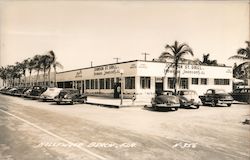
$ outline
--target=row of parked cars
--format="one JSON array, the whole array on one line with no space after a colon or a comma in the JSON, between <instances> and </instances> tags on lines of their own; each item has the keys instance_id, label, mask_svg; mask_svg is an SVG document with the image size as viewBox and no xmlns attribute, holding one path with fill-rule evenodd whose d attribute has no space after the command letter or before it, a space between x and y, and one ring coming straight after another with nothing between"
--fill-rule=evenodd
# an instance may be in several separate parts
<instances>
[{"instance_id":1,"label":"row of parked cars","mask_svg":"<svg viewBox=\"0 0 250 160\"><path fill-rule=\"evenodd\" d=\"M200 105L209 105L212 107L219 105L225 105L229 107L230 107L234 100L241 102L246 102L250 105L250 88L238 88L231 93L227 93L222 89L208 89L204 95L198 96L197 92L193 90L179 90L176 96L171 90L163 91L155 96L151 101L152 106L155 110L159 110L161 108L167 108L177 110L181 107L184 108L194 108L198 109Z\"/></svg>"},{"instance_id":2,"label":"row of parked cars","mask_svg":"<svg viewBox=\"0 0 250 160\"><path fill-rule=\"evenodd\" d=\"M83 94L81 94L79 90L75 89L68 89L56 88L52 88L44 86L34 86L32 87L4 87L0 89L0 93L8 95L16 96L34 99L38 99L42 101L53 101L57 103L58 104L65 103L74 104L78 102L81 103L86 103L87 101L87 96Z\"/></svg>"}]
</instances>

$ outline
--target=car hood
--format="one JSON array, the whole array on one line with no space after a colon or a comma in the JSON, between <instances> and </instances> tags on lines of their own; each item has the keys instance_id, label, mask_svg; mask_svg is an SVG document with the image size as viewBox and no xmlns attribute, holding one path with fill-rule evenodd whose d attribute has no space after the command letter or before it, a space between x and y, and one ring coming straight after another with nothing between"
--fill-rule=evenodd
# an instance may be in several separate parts
<instances>
[{"instance_id":1,"label":"car hood","mask_svg":"<svg viewBox=\"0 0 250 160\"><path fill-rule=\"evenodd\" d=\"M158 103L179 103L179 98L175 96L159 95L161 96L157 96L155 99L155 102Z\"/></svg>"},{"instance_id":2,"label":"car hood","mask_svg":"<svg viewBox=\"0 0 250 160\"><path fill-rule=\"evenodd\" d=\"M181 99L179 100L192 101L199 102L200 101L200 97L199 99L198 95L185 95L178 97Z\"/></svg>"},{"instance_id":3,"label":"car hood","mask_svg":"<svg viewBox=\"0 0 250 160\"><path fill-rule=\"evenodd\" d=\"M59 95L59 94L61 90L55 90L53 91L46 91L40 96L50 97L54 97L58 95Z\"/></svg>"}]
</instances>

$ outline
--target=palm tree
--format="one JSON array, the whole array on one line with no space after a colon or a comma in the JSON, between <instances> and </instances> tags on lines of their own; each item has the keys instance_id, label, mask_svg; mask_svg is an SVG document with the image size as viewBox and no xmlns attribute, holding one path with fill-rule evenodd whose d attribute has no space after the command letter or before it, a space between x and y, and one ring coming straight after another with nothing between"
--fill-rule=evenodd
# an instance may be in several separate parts
<instances>
[{"instance_id":1,"label":"palm tree","mask_svg":"<svg viewBox=\"0 0 250 160\"><path fill-rule=\"evenodd\" d=\"M238 68L242 68L240 69L245 70L245 76L243 76L247 79L250 79L250 41L246 41L247 45L247 47L246 48L242 48L238 49L237 53L238 54L230 57L228 58L231 59L239 60L243 61L242 63L238 65Z\"/></svg>"},{"instance_id":2,"label":"palm tree","mask_svg":"<svg viewBox=\"0 0 250 160\"><path fill-rule=\"evenodd\" d=\"M5 67L1 67L0 70L0 77L3 81L3 86L7 85L6 84L7 76L6 68Z\"/></svg>"},{"instance_id":3,"label":"palm tree","mask_svg":"<svg viewBox=\"0 0 250 160\"><path fill-rule=\"evenodd\" d=\"M50 82L51 82L50 78L51 66L53 67L54 71L54 86L57 87L56 76L56 69L57 67L62 68L63 68L62 64L60 64L57 60L56 62L56 57L54 51L52 50L50 51L49 52L50 59L49 62L50 64L48 72L49 85L51 85Z\"/></svg>"},{"instance_id":4,"label":"palm tree","mask_svg":"<svg viewBox=\"0 0 250 160\"><path fill-rule=\"evenodd\" d=\"M185 58L183 57L189 54L193 56L193 52L191 48L186 44L185 43L179 44L177 40L176 42L175 40L174 45L166 45L165 48L167 52L163 52L160 56L159 59L162 61L168 62L165 60L170 59L172 61L165 71L165 77L170 67L173 67L174 69L174 91L176 95L177 74L179 65L180 65L180 62L188 62L192 61Z\"/></svg>"},{"instance_id":5,"label":"palm tree","mask_svg":"<svg viewBox=\"0 0 250 160\"><path fill-rule=\"evenodd\" d=\"M20 62L16 62L16 66L20 69L21 73L22 76L23 74L24 78L24 83L26 86L26 70L28 66L28 59L23 60L20 64Z\"/></svg>"},{"instance_id":6,"label":"palm tree","mask_svg":"<svg viewBox=\"0 0 250 160\"><path fill-rule=\"evenodd\" d=\"M31 87L31 77L32 71L35 67L36 63L34 59L30 59L29 57L27 67L29 71L29 84Z\"/></svg>"},{"instance_id":7,"label":"palm tree","mask_svg":"<svg viewBox=\"0 0 250 160\"><path fill-rule=\"evenodd\" d=\"M37 72L36 81L36 85L38 85L38 83L39 73L42 68L42 56L40 55L35 55L33 58L34 64L35 62L34 68Z\"/></svg>"},{"instance_id":8,"label":"palm tree","mask_svg":"<svg viewBox=\"0 0 250 160\"><path fill-rule=\"evenodd\" d=\"M45 82L46 84L46 72L50 67L50 57L51 59L50 55L46 54L44 55L42 55L40 60L42 69L43 71L43 84L46 85Z\"/></svg>"}]
</instances>

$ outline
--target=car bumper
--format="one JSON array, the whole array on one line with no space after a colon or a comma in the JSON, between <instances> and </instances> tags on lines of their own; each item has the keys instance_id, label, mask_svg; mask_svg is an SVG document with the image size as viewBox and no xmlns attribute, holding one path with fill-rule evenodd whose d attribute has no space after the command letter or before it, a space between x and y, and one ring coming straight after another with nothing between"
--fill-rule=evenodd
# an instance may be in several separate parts
<instances>
[{"instance_id":1,"label":"car bumper","mask_svg":"<svg viewBox=\"0 0 250 160\"><path fill-rule=\"evenodd\" d=\"M72 100L70 99L54 99L55 102L66 102L64 103L68 102L72 102Z\"/></svg>"},{"instance_id":2,"label":"car bumper","mask_svg":"<svg viewBox=\"0 0 250 160\"><path fill-rule=\"evenodd\" d=\"M152 104L152 106L164 108L175 108L180 107L180 104Z\"/></svg>"},{"instance_id":3,"label":"car bumper","mask_svg":"<svg viewBox=\"0 0 250 160\"><path fill-rule=\"evenodd\" d=\"M218 104L232 104L233 102L233 100L218 100Z\"/></svg>"}]
</instances>

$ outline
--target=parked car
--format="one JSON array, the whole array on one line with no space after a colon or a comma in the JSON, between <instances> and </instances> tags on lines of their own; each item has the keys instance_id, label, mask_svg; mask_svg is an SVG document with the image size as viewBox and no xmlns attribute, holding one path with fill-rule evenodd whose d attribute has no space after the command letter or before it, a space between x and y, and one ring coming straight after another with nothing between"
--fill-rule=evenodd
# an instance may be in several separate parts
<instances>
[{"instance_id":1,"label":"parked car","mask_svg":"<svg viewBox=\"0 0 250 160\"><path fill-rule=\"evenodd\" d=\"M174 95L172 91L163 91L158 95L157 95L153 98L152 98L151 102L152 106L155 110L159 110L161 108L166 108L178 110L178 109L180 106L180 102L178 97Z\"/></svg>"},{"instance_id":2,"label":"parked car","mask_svg":"<svg viewBox=\"0 0 250 160\"><path fill-rule=\"evenodd\" d=\"M14 94L18 89L14 87L6 91L6 94L9 95L14 95Z\"/></svg>"},{"instance_id":3,"label":"parked car","mask_svg":"<svg viewBox=\"0 0 250 160\"><path fill-rule=\"evenodd\" d=\"M73 104L77 102L82 103L86 103L87 99L87 96L83 94L81 94L79 90L75 89L64 89L60 91L59 95L55 97L54 101L58 104L64 103L68 103Z\"/></svg>"},{"instance_id":4,"label":"parked car","mask_svg":"<svg viewBox=\"0 0 250 160\"><path fill-rule=\"evenodd\" d=\"M233 103L233 99L234 100L232 96L231 96L222 89L208 89L206 93L203 96L199 96L201 100L203 105L209 104L213 107L217 105L218 104L225 104L229 107Z\"/></svg>"},{"instance_id":5,"label":"parked car","mask_svg":"<svg viewBox=\"0 0 250 160\"><path fill-rule=\"evenodd\" d=\"M250 88L238 88L234 90L231 94L231 95L234 99L235 100L241 102L248 102L246 103L250 104Z\"/></svg>"},{"instance_id":6,"label":"parked car","mask_svg":"<svg viewBox=\"0 0 250 160\"><path fill-rule=\"evenodd\" d=\"M42 93L46 91L47 87L45 86L34 86L29 94L29 96L27 97L34 99L38 99Z\"/></svg>"},{"instance_id":7,"label":"parked car","mask_svg":"<svg viewBox=\"0 0 250 160\"><path fill-rule=\"evenodd\" d=\"M62 89L63 88L47 88L47 90L41 94L40 99L43 101L53 101L54 100L56 96L58 96L60 92Z\"/></svg>"},{"instance_id":8,"label":"parked car","mask_svg":"<svg viewBox=\"0 0 250 160\"><path fill-rule=\"evenodd\" d=\"M25 89L22 95L22 97L28 98L33 88L34 87L30 87L30 88Z\"/></svg>"},{"instance_id":9,"label":"parked car","mask_svg":"<svg viewBox=\"0 0 250 160\"><path fill-rule=\"evenodd\" d=\"M192 108L193 106L197 108L198 109L200 105L202 105L201 101L196 91L192 90L179 90L177 94L180 100L180 106L186 108Z\"/></svg>"}]
</instances>

